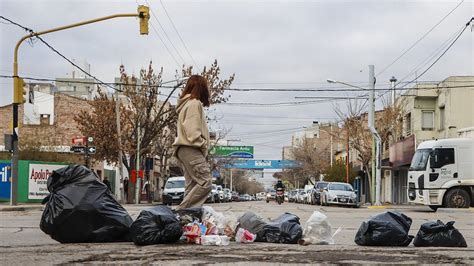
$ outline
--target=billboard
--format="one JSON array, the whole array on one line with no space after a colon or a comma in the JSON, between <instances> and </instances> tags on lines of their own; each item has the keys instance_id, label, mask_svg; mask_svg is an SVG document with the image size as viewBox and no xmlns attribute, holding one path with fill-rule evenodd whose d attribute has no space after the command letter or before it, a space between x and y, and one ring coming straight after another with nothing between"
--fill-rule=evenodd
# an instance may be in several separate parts
<instances>
[{"instance_id":1,"label":"billboard","mask_svg":"<svg viewBox=\"0 0 474 266\"><path fill-rule=\"evenodd\" d=\"M6 162L0 162L0 199L8 199L10 198L11 186L11 166L10 162L4 161Z\"/></svg>"},{"instance_id":2,"label":"billboard","mask_svg":"<svg viewBox=\"0 0 474 266\"><path fill-rule=\"evenodd\" d=\"M47 186L47 178L51 175L53 171L64 167L64 165L56 164L45 164L29 163L28 180L28 199L41 200L46 197L49 193Z\"/></svg>"},{"instance_id":3,"label":"billboard","mask_svg":"<svg viewBox=\"0 0 474 266\"><path fill-rule=\"evenodd\" d=\"M215 156L216 157L221 157L240 158L250 159L254 158L254 147L252 146L215 146L210 150L210 154Z\"/></svg>"}]
</instances>

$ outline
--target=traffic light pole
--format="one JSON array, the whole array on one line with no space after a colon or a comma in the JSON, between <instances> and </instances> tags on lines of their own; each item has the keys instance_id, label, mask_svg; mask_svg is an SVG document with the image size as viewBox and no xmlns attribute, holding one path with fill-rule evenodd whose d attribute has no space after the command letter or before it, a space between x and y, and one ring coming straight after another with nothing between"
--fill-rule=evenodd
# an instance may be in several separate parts
<instances>
[{"instance_id":1,"label":"traffic light pole","mask_svg":"<svg viewBox=\"0 0 474 266\"><path fill-rule=\"evenodd\" d=\"M34 32L23 37L16 44L14 51L13 74L14 84L13 117L13 138L12 166L11 189L11 194L10 205L17 205L18 170L19 152L18 144L19 142L18 117L18 110L19 104L23 103L23 98L22 94L23 90L21 80L18 75L18 51L21 44L26 40L30 38L50 33L72 28L94 23L115 18L124 17L140 17L140 34L148 34L148 21L150 17L149 12L149 8L142 5L138 7L138 13L119 14L103 17L73 24L38 32Z\"/></svg>"}]
</instances>

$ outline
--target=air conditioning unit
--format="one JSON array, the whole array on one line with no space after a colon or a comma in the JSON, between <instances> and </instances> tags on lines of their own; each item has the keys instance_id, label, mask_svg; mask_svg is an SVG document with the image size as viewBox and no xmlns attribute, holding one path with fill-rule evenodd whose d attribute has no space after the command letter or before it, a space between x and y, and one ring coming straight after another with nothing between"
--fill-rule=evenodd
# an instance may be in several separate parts
<instances>
[{"instance_id":1,"label":"air conditioning unit","mask_svg":"<svg viewBox=\"0 0 474 266\"><path fill-rule=\"evenodd\" d=\"M392 171L390 170L384 170L384 177L386 178L390 178L391 176Z\"/></svg>"}]
</instances>

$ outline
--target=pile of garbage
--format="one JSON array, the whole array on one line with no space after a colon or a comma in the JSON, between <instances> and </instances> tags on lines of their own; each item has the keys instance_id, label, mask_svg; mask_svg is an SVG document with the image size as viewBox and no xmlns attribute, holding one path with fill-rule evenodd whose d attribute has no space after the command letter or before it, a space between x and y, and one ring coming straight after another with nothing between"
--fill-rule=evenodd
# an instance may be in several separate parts
<instances>
[{"instance_id":1,"label":"pile of garbage","mask_svg":"<svg viewBox=\"0 0 474 266\"><path fill-rule=\"evenodd\" d=\"M284 213L274 219L268 220L252 212L247 212L237 218L231 211L218 212L210 207L192 208L176 210L161 205L142 210L134 222L129 214L114 198L107 186L101 182L94 172L81 165L71 165L52 172L47 182L48 189L50 193L43 201L45 205L40 224L41 230L59 242L64 243L133 241L137 245L146 245L176 243L184 243L221 246L229 245L232 240L238 243L260 242L309 245L314 244L323 245L334 244L334 237L341 231L340 227L334 233L327 216L317 211L313 213L302 228L299 217L290 213ZM354 239L356 244L364 246L408 246L414 237L408 233L413 220L402 213L389 211L373 217L362 223ZM444 223L438 220L426 223L422 225L414 241L415 246L467 247L466 241L460 232L453 226L454 222Z\"/></svg>"},{"instance_id":2,"label":"pile of garbage","mask_svg":"<svg viewBox=\"0 0 474 266\"><path fill-rule=\"evenodd\" d=\"M384 213L377 215L362 223L355 237L355 243L364 246L407 246L412 242L413 236L408 234L412 223L412 219L402 213L390 211ZM437 221L432 221L422 224L414 240L414 246L419 247L467 247L466 241L460 232L453 226L454 220L445 224L439 220Z\"/></svg>"}]
</instances>

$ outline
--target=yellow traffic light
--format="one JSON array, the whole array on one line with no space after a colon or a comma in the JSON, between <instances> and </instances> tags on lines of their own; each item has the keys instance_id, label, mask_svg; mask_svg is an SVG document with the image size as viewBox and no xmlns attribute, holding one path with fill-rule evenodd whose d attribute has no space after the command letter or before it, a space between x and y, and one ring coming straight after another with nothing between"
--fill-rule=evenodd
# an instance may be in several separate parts
<instances>
[{"instance_id":1,"label":"yellow traffic light","mask_svg":"<svg viewBox=\"0 0 474 266\"><path fill-rule=\"evenodd\" d=\"M20 78L16 77L18 78L14 78L14 103L19 103L21 104L26 102L25 96L26 94L26 90L24 90L24 80Z\"/></svg>"},{"instance_id":2,"label":"yellow traffic light","mask_svg":"<svg viewBox=\"0 0 474 266\"><path fill-rule=\"evenodd\" d=\"M148 35L148 22L150 18L149 9L149 7L142 5L141 4L138 8L139 17L140 29L140 34L143 35Z\"/></svg>"}]
</instances>

